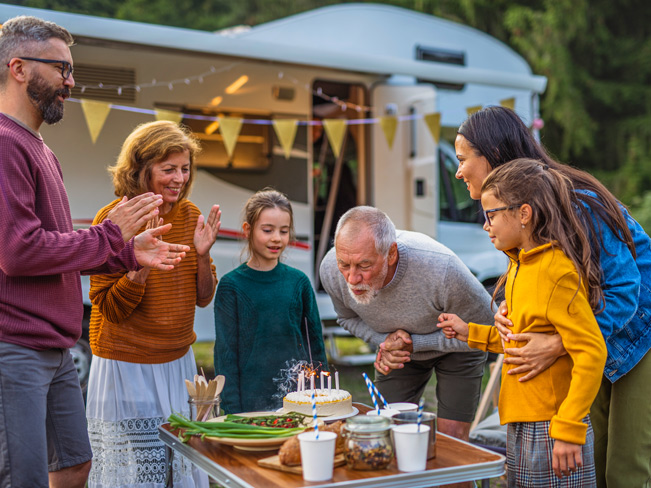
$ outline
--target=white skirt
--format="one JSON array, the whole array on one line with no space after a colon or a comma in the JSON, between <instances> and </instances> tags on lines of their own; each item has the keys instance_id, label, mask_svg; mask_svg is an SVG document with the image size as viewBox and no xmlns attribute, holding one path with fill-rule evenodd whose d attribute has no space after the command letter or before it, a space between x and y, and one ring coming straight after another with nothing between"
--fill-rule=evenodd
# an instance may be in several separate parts
<instances>
[{"instance_id":1,"label":"white skirt","mask_svg":"<svg viewBox=\"0 0 651 488\"><path fill-rule=\"evenodd\" d=\"M180 413L189 418L188 394L184 379L194 380L196 365L191 347L184 357L168 363L158 364L139 364L94 357L91 366L88 386L86 410L89 434L93 455L92 466L88 481L88 488L164 488L166 471L164 444L158 438L158 427L165 422L172 412ZM208 477L180 455L175 454L173 467L175 487L188 488L208 488Z\"/></svg>"}]
</instances>

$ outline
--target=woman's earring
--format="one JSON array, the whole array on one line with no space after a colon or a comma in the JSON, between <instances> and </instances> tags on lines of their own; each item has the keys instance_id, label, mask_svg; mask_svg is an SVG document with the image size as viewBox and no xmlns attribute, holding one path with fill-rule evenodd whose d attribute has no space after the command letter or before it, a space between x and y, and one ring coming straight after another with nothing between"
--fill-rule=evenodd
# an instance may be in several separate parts
<instances>
[{"instance_id":1,"label":"woman's earring","mask_svg":"<svg viewBox=\"0 0 651 488\"><path fill-rule=\"evenodd\" d=\"M521 224L523 230L524 228L525 230L525 224Z\"/></svg>"}]
</instances>

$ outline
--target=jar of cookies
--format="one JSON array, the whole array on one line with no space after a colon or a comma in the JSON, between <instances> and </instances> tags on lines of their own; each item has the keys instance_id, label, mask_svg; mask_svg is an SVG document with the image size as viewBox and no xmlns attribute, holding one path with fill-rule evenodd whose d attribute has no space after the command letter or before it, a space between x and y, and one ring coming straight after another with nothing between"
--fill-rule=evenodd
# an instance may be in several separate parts
<instances>
[{"instance_id":1,"label":"jar of cookies","mask_svg":"<svg viewBox=\"0 0 651 488\"><path fill-rule=\"evenodd\" d=\"M348 468L358 470L373 470L384 469L392 460L394 452L390 434L391 424L390 419L382 416L366 416L361 415L347 419L342 431L342 435L344 439L344 457Z\"/></svg>"}]
</instances>

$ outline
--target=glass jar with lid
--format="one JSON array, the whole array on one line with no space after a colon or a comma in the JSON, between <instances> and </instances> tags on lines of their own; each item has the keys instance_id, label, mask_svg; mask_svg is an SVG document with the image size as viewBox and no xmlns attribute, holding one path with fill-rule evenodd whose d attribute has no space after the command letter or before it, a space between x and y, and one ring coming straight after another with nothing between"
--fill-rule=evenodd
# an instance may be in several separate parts
<instances>
[{"instance_id":1,"label":"glass jar with lid","mask_svg":"<svg viewBox=\"0 0 651 488\"><path fill-rule=\"evenodd\" d=\"M394 450L390 434L391 424L390 419L382 416L371 416L359 415L348 419L342 430L342 435L344 439L344 456L348 468L358 470L376 470L386 468L393 458Z\"/></svg>"}]
</instances>

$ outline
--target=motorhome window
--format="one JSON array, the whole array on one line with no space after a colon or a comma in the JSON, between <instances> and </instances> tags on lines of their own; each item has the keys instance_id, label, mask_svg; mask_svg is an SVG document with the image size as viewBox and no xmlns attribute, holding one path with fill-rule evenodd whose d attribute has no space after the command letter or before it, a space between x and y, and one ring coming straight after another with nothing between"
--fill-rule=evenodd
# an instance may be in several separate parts
<instances>
[{"instance_id":1,"label":"motorhome window","mask_svg":"<svg viewBox=\"0 0 651 488\"><path fill-rule=\"evenodd\" d=\"M458 166L458 162L445 152L439 149L438 153L439 157L440 177L439 200L440 220L445 221L475 223L483 223L483 217L480 206L478 201L472 200L462 180L457 180L455 176Z\"/></svg>"},{"instance_id":2,"label":"motorhome window","mask_svg":"<svg viewBox=\"0 0 651 488\"><path fill-rule=\"evenodd\" d=\"M416 52L415 56L417 60L464 66L466 66L465 53L461 51L454 51L445 49L420 46L416 46ZM421 82L428 82L440 89L459 91L463 90L465 88L465 84L457 84L446 82L441 82L433 80L418 80Z\"/></svg>"},{"instance_id":3,"label":"motorhome window","mask_svg":"<svg viewBox=\"0 0 651 488\"><path fill-rule=\"evenodd\" d=\"M201 142L202 150L197 159L197 167L217 171L265 171L271 163L270 118L253 115L226 113L215 114L197 113L184 109L184 113L191 117L184 117L183 124L187 125ZM197 115L201 117L215 117L219 116L238 117L248 120L260 121L256 123L243 123L232 154L230 158L226 150L223 137L219 129L219 121L191 118Z\"/></svg>"},{"instance_id":4,"label":"motorhome window","mask_svg":"<svg viewBox=\"0 0 651 488\"><path fill-rule=\"evenodd\" d=\"M97 100L118 103L136 103L136 75L135 70L110 66L100 66L75 63L74 68L74 74L75 86L72 90L72 97L76 98ZM117 86L122 87L119 93L114 87ZM106 88L98 88L103 85Z\"/></svg>"},{"instance_id":5,"label":"motorhome window","mask_svg":"<svg viewBox=\"0 0 651 488\"><path fill-rule=\"evenodd\" d=\"M210 126L213 121L204 121L187 117L183 119L183 123L191 128L201 143L202 150L197 159L198 169L235 186L253 192L269 186L283 192L294 202L308 203L308 196L307 131L305 125L299 125L289 159L286 159L280 143L271 125L271 120L280 116L238 113L222 113L214 115L241 117L246 120L256 120L262 123L243 123L232 158L228 158L219 129L216 125ZM176 107L185 114L206 116L202 111L192 110L187 107Z\"/></svg>"}]
</instances>

